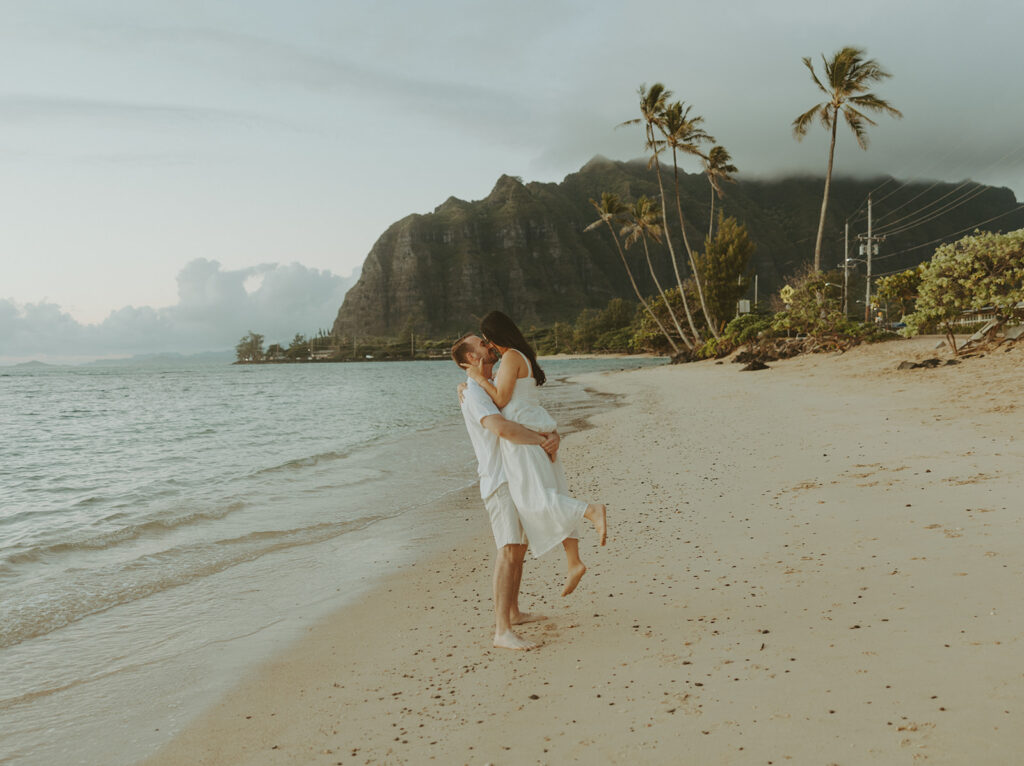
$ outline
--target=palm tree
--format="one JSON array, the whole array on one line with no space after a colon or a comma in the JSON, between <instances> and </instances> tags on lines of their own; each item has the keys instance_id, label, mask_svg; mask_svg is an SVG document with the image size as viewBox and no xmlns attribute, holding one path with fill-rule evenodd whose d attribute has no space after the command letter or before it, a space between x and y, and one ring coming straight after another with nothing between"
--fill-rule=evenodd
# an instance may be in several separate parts
<instances>
[{"instance_id":1,"label":"palm tree","mask_svg":"<svg viewBox=\"0 0 1024 766\"><path fill-rule=\"evenodd\" d=\"M597 211L599 218L584 229L590 231L606 224L612 236L635 293L648 314L658 327L671 346L675 354L679 354L679 348L661 321L651 308L638 287L613 225L623 221L627 212L626 206L622 204L618 195L603 191L600 204L591 198L590 202Z\"/></svg>"},{"instance_id":2,"label":"palm tree","mask_svg":"<svg viewBox=\"0 0 1024 766\"><path fill-rule=\"evenodd\" d=\"M664 108L658 127L664 136L664 144L672 148L676 205L683 242L687 253L705 320L710 331L715 338L719 337L715 324L708 310L694 254L689 243L681 203L678 170L678 152L700 157L704 156L700 150L701 143L715 140L702 127L703 120L701 116L690 117L691 106L687 106L684 111L682 102L676 102ZM681 294L683 290L677 269L676 274ZM684 307L690 317L688 304L684 301Z\"/></svg>"},{"instance_id":3,"label":"palm tree","mask_svg":"<svg viewBox=\"0 0 1024 766\"><path fill-rule=\"evenodd\" d=\"M862 149L867 149L866 125L877 125L862 110L885 113L897 118L903 115L886 101L867 91L871 84L891 76L873 59L864 59L865 51L848 45L834 54L830 61L822 55L825 85L819 78L809 57L804 57L803 62L819 90L829 99L814 106L793 121L793 132L798 142L805 136L812 121L818 119L831 135L824 191L814 255L814 270L820 273L821 261L820 254L832 172L839 113L841 112Z\"/></svg>"},{"instance_id":4,"label":"palm tree","mask_svg":"<svg viewBox=\"0 0 1024 766\"><path fill-rule=\"evenodd\" d=\"M672 94L660 83L654 83L649 90L642 84L639 89L641 117L621 123L619 127L643 123L645 131L646 147L653 153L647 167L655 167L660 193L661 210L665 210L665 195L659 160L658 156L665 146L665 142L656 138L655 128L661 129L661 121L667 105L667 100ZM674 248L670 234L666 231L666 240L688 322L695 339L700 337L694 321L683 289ZM685 242L685 230L683 234Z\"/></svg>"},{"instance_id":5,"label":"palm tree","mask_svg":"<svg viewBox=\"0 0 1024 766\"><path fill-rule=\"evenodd\" d=\"M720 199L724 196L721 184L725 182L735 182L731 175L739 171L731 162L732 158L729 153L724 147L717 145L711 149L703 160L705 173L711 187L711 195L710 218L708 236L709 241L713 236L715 197Z\"/></svg>"},{"instance_id":6,"label":"palm tree","mask_svg":"<svg viewBox=\"0 0 1024 766\"><path fill-rule=\"evenodd\" d=\"M648 267L655 285L663 301L667 311L680 337L688 350L692 350L694 345L683 330L658 279L650 257L647 241L649 237L660 243L662 235L661 212L657 202L643 195L633 203L629 213L629 217L619 232L625 239L625 246L629 248L638 241L642 241Z\"/></svg>"}]
</instances>

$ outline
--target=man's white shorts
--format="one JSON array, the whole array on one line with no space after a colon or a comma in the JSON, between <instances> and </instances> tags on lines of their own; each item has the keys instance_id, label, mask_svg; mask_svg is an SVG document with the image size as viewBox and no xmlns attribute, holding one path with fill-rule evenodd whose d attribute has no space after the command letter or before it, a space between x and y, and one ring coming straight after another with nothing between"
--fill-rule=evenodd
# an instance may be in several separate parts
<instances>
[{"instance_id":1,"label":"man's white shorts","mask_svg":"<svg viewBox=\"0 0 1024 766\"><path fill-rule=\"evenodd\" d=\"M507 483L503 483L490 495L484 499L484 504L489 516L496 545L499 549L510 544L527 544L527 539L520 522L518 512L511 497Z\"/></svg>"}]
</instances>

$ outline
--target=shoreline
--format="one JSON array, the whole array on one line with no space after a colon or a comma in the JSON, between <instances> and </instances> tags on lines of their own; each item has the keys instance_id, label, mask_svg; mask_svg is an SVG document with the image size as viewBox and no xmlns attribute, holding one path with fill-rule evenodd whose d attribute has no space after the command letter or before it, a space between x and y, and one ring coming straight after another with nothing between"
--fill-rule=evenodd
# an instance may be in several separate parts
<instances>
[{"instance_id":1,"label":"shoreline","mask_svg":"<svg viewBox=\"0 0 1024 766\"><path fill-rule=\"evenodd\" d=\"M229 364L233 366L255 365L316 364L328 363L333 364L388 362L425 362L450 361L450 356L446 353L427 356L405 357L401 356L376 358L376 357L348 359L322 358L289 359L237 360ZM634 353L602 353L584 353L574 354L562 353L537 356L541 360L600 360L623 359L668 359L665 355L648 352ZM35 363L44 366L52 366L45 363ZM19 366L33 363L23 363Z\"/></svg>"},{"instance_id":2,"label":"shoreline","mask_svg":"<svg viewBox=\"0 0 1024 766\"><path fill-rule=\"evenodd\" d=\"M835 762L1011 763L1024 740L1012 723L1024 706L1013 668L1021 661L1024 619L1007 584L1024 575L1024 537L1016 506L1022 415L1009 392L1022 371L1020 361L984 359L932 370L895 371L898 361L936 355L933 338L775 362L770 370L751 373L712 362L575 378L590 388L622 396L623 405L592 417L593 428L566 438L562 456L574 495L610 503L611 540L602 550L586 535L580 549L590 569L574 596L559 598L563 562L557 554L526 563L521 606L550 616L520 631L544 646L522 654L490 649L492 544L483 516L466 518L477 527L470 541L396 572L369 596L311 627L299 641L262 666L146 764L590 762L677 763L681 749L698 763Z\"/></svg>"}]
</instances>

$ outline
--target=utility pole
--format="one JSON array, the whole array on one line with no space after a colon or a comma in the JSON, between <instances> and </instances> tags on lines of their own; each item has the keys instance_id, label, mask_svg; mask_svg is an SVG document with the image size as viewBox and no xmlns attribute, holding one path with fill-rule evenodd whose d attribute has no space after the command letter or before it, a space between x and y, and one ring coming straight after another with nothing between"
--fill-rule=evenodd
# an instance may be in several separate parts
<instances>
[{"instance_id":1,"label":"utility pole","mask_svg":"<svg viewBox=\"0 0 1024 766\"><path fill-rule=\"evenodd\" d=\"M758 300L758 275L759 274L755 273L754 282L754 306L756 307Z\"/></svg>"},{"instance_id":2,"label":"utility pole","mask_svg":"<svg viewBox=\"0 0 1024 766\"><path fill-rule=\"evenodd\" d=\"M848 317L848 280L849 258L849 221L847 220L845 224L844 239L844 256L843 271L844 275L843 290L843 311L844 317Z\"/></svg>"},{"instance_id":3,"label":"utility pole","mask_svg":"<svg viewBox=\"0 0 1024 766\"><path fill-rule=\"evenodd\" d=\"M866 280L865 315L865 323L870 322L870 311L872 256L878 254L878 246L875 241L884 241L885 236L873 236L872 231L872 201L869 194L867 209L867 222L868 224L867 235L858 235L859 239L866 243L861 245L859 253L866 256L866 267L867 271Z\"/></svg>"},{"instance_id":4,"label":"utility pole","mask_svg":"<svg viewBox=\"0 0 1024 766\"><path fill-rule=\"evenodd\" d=\"M869 195L867 209L867 244L866 267L866 287L865 310L865 323L870 322L871 269L872 263L872 251L875 249L872 237L872 201L870 193Z\"/></svg>"}]
</instances>

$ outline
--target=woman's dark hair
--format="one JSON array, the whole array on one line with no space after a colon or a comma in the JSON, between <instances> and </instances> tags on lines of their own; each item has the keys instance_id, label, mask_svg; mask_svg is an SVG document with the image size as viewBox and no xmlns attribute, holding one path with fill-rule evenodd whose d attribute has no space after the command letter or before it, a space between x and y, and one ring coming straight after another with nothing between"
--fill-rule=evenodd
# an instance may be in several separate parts
<instances>
[{"instance_id":1,"label":"woman's dark hair","mask_svg":"<svg viewBox=\"0 0 1024 766\"><path fill-rule=\"evenodd\" d=\"M502 312L498 311L492 311L483 318L480 325L481 335L488 341L497 345L516 349L524 354L529 360L536 385L543 385L546 380L546 376L537 362L535 352L512 319Z\"/></svg>"}]
</instances>

